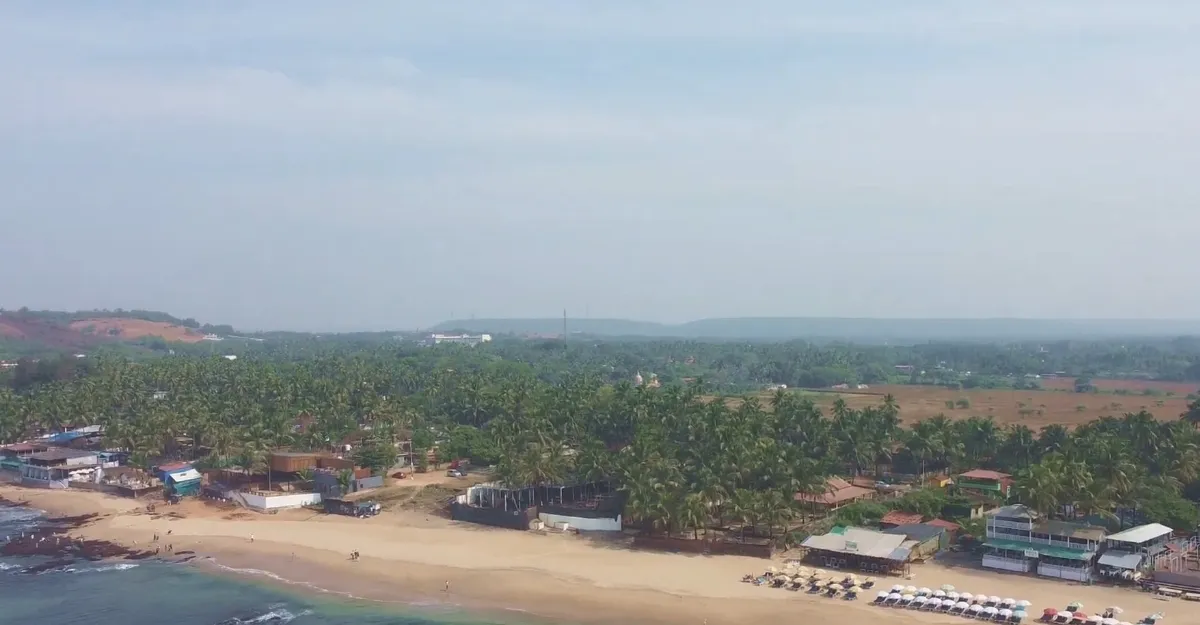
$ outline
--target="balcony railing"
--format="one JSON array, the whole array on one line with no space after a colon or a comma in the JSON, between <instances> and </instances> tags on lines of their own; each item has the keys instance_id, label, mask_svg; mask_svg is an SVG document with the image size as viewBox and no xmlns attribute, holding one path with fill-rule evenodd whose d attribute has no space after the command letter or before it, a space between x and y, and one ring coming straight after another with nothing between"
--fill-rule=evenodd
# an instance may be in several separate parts
<instances>
[{"instance_id":1,"label":"balcony railing","mask_svg":"<svg viewBox=\"0 0 1200 625\"><path fill-rule=\"evenodd\" d=\"M1033 525L1031 522L1014 522L997 520L993 518L987 520L987 527L989 530L994 527L1018 530L1028 532L1032 531Z\"/></svg>"}]
</instances>

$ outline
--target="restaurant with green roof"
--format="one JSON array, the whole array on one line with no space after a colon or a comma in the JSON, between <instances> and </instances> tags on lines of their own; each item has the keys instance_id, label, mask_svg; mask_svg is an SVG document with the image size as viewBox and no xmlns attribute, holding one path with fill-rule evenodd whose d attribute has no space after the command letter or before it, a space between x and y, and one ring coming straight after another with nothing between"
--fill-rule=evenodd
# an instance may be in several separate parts
<instances>
[{"instance_id":1,"label":"restaurant with green roof","mask_svg":"<svg viewBox=\"0 0 1200 625\"><path fill-rule=\"evenodd\" d=\"M1041 519L1038 513L1023 505L1010 505L991 511L987 516L985 551L982 563L984 567L1016 572L1035 573L1042 576L1089 583L1093 578L1093 566L1107 533L1102 527L1070 522Z\"/></svg>"}]
</instances>

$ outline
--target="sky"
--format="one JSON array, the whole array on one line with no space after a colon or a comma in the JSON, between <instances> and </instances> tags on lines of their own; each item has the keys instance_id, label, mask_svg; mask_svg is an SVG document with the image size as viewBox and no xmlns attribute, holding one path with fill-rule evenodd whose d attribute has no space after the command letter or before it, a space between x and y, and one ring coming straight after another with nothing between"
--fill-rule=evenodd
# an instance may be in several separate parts
<instances>
[{"instance_id":1,"label":"sky","mask_svg":"<svg viewBox=\"0 0 1200 625\"><path fill-rule=\"evenodd\" d=\"M725 316L1200 318L1195 242L1200 220L1200 5L1192 0L860 0L603 0L409 0L208 2L7 0L0 10L0 306L42 309L145 308L242 328L334 331L425 327L452 317L618 317L670 322Z\"/></svg>"}]
</instances>

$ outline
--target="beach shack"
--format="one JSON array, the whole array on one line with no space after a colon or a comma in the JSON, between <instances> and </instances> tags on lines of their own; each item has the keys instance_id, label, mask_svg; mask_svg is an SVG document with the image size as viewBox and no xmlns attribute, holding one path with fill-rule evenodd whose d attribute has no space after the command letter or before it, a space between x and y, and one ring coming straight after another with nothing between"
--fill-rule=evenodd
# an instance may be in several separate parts
<instances>
[{"instance_id":1,"label":"beach shack","mask_svg":"<svg viewBox=\"0 0 1200 625\"><path fill-rule=\"evenodd\" d=\"M989 512L986 524L985 552L982 563L983 567L1016 572L1034 572L1038 575L1081 582L1091 582L1093 578L1093 567L1107 532L1101 527L1063 521L1045 520L1035 511L1023 505L1009 505Z\"/></svg>"},{"instance_id":2,"label":"beach shack","mask_svg":"<svg viewBox=\"0 0 1200 625\"><path fill-rule=\"evenodd\" d=\"M96 452L83 451L57 447L31 454L24 459L21 465L22 485L44 488L61 489L68 488L71 481L93 481L99 468Z\"/></svg>"},{"instance_id":3,"label":"beach shack","mask_svg":"<svg viewBox=\"0 0 1200 625\"><path fill-rule=\"evenodd\" d=\"M165 492L170 495L181 496L190 496L199 494L202 486L202 475L188 463L179 462L161 465L155 468L155 474L163 483Z\"/></svg>"},{"instance_id":4,"label":"beach shack","mask_svg":"<svg viewBox=\"0 0 1200 625\"><path fill-rule=\"evenodd\" d=\"M883 530L887 534L901 535L914 544L909 547L913 558L922 560L931 558L939 551L949 546L950 542L948 533L944 528L919 522L915 523L900 525Z\"/></svg>"},{"instance_id":5,"label":"beach shack","mask_svg":"<svg viewBox=\"0 0 1200 625\"><path fill-rule=\"evenodd\" d=\"M955 476L954 485L957 490L964 493L975 493L985 495L1001 500L1006 500L1010 495L1012 484L1012 475L991 470L976 469Z\"/></svg>"},{"instance_id":6,"label":"beach shack","mask_svg":"<svg viewBox=\"0 0 1200 625\"><path fill-rule=\"evenodd\" d=\"M861 571L888 574L902 573L908 566L911 550L905 543L910 542L904 534L890 534L863 528L835 526L829 534L809 536L801 545L806 559L825 567L844 569L857 569Z\"/></svg>"},{"instance_id":7,"label":"beach shack","mask_svg":"<svg viewBox=\"0 0 1200 625\"><path fill-rule=\"evenodd\" d=\"M47 451L50 447L41 443L14 443L0 447L0 469L6 469L14 471L20 471L24 459L36 453Z\"/></svg>"},{"instance_id":8,"label":"beach shack","mask_svg":"<svg viewBox=\"0 0 1200 625\"><path fill-rule=\"evenodd\" d=\"M1158 523L1152 523L1134 527L1108 536L1105 542L1106 549L1098 561L1100 574L1105 577L1132 581L1147 569L1154 569L1155 560L1170 551L1174 529Z\"/></svg>"},{"instance_id":9,"label":"beach shack","mask_svg":"<svg viewBox=\"0 0 1200 625\"><path fill-rule=\"evenodd\" d=\"M831 477L826 480L824 490L817 493L796 493L793 499L809 509L821 513L829 513L855 502L874 498L877 493L874 489L856 486L845 480L837 477Z\"/></svg>"},{"instance_id":10,"label":"beach shack","mask_svg":"<svg viewBox=\"0 0 1200 625\"><path fill-rule=\"evenodd\" d=\"M944 519L936 518L926 522L925 524L943 528L946 531L948 543L953 544L957 541L958 535L962 528L960 525Z\"/></svg>"}]
</instances>

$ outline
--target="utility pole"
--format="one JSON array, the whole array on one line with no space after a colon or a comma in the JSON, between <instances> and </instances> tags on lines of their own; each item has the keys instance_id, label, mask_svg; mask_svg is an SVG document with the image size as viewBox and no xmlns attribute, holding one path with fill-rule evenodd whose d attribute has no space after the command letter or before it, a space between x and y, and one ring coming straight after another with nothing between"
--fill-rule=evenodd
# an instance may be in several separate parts
<instances>
[{"instance_id":1,"label":"utility pole","mask_svg":"<svg viewBox=\"0 0 1200 625\"><path fill-rule=\"evenodd\" d=\"M563 314L563 335L564 351L567 347L567 340L568 335L567 324L567 311L564 307Z\"/></svg>"}]
</instances>

